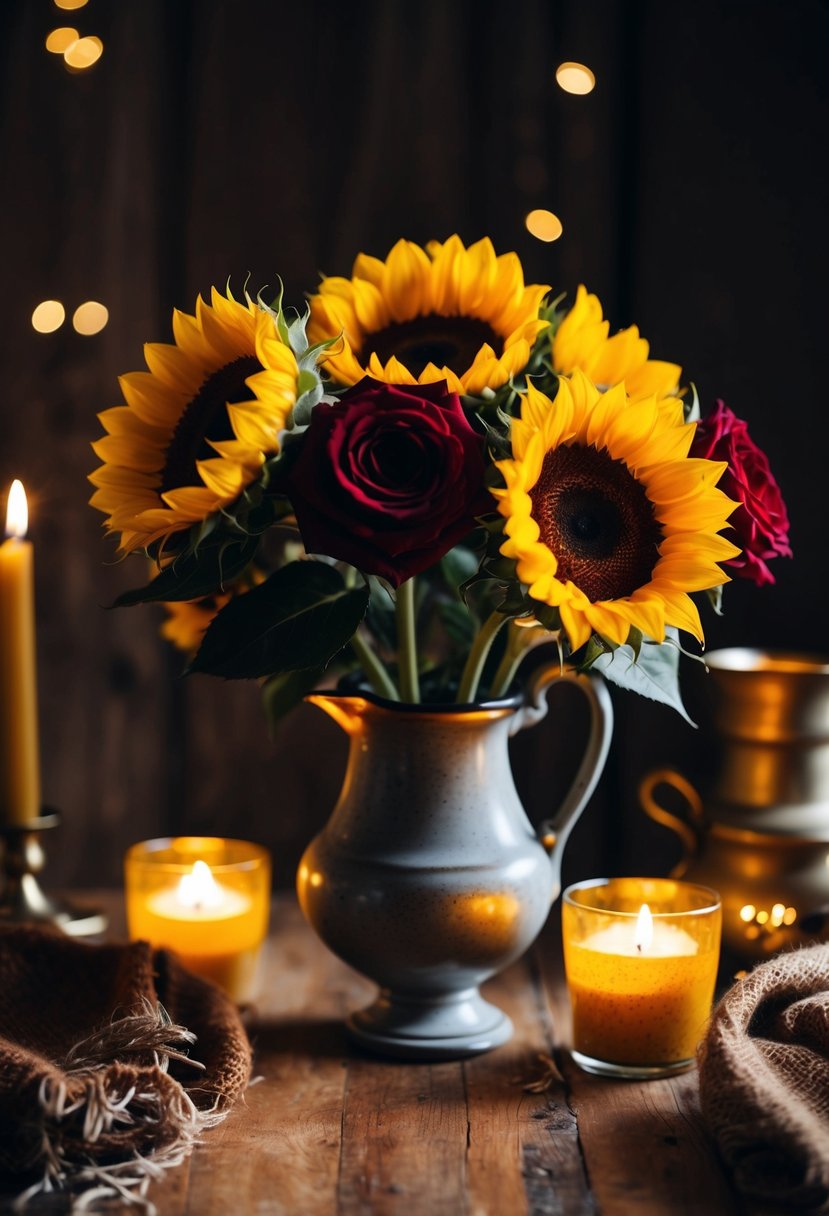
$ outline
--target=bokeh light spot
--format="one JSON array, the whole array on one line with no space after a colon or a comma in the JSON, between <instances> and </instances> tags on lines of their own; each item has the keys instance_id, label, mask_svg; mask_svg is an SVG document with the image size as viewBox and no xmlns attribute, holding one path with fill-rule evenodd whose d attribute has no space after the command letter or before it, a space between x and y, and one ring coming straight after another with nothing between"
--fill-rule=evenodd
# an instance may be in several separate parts
<instances>
[{"instance_id":1,"label":"bokeh light spot","mask_svg":"<svg viewBox=\"0 0 829 1216\"><path fill-rule=\"evenodd\" d=\"M89 336L99 333L107 324L109 317L108 309L100 302L89 300L78 306L73 315L72 324L77 333L85 336Z\"/></svg>"},{"instance_id":2,"label":"bokeh light spot","mask_svg":"<svg viewBox=\"0 0 829 1216\"><path fill-rule=\"evenodd\" d=\"M54 0L56 7L63 10L76 10L85 6L88 2L88 0Z\"/></svg>"},{"instance_id":3,"label":"bokeh light spot","mask_svg":"<svg viewBox=\"0 0 829 1216\"><path fill-rule=\"evenodd\" d=\"M531 235L544 242L551 242L556 240L562 235L563 227L561 220L551 211L543 209L535 209L526 216L525 225Z\"/></svg>"},{"instance_id":4,"label":"bokeh light spot","mask_svg":"<svg viewBox=\"0 0 829 1216\"><path fill-rule=\"evenodd\" d=\"M45 42L45 46L48 51L55 54L64 54L68 47L78 40L79 36L78 30L72 27L59 27L51 31L47 36Z\"/></svg>"},{"instance_id":5,"label":"bokeh light spot","mask_svg":"<svg viewBox=\"0 0 829 1216\"><path fill-rule=\"evenodd\" d=\"M78 70L85 70L93 65L101 56L103 52L103 44L100 38L93 36L88 36L77 39L68 46L64 52L64 60L68 67Z\"/></svg>"},{"instance_id":6,"label":"bokeh light spot","mask_svg":"<svg viewBox=\"0 0 829 1216\"><path fill-rule=\"evenodd\" d=\"M556 80L562 90L571 94L580 95L585 95L591 92L595 86L595 77L593 72L585 65L575 62L568 61L560 64L556 70Z\"/></svg>"},{"instance_id":7,"label":"bokeh light spot","mask_svg":"<svg viewBox=\"0 0 829 1216\"><path fill-rule=\"evenodd\" d=\"M65 310L63 304L56 300L47 300L40 303L34 310L31 317L33 328L40 333L51 333L60 328L65 319Z\"/></svg>"}]
</instances>

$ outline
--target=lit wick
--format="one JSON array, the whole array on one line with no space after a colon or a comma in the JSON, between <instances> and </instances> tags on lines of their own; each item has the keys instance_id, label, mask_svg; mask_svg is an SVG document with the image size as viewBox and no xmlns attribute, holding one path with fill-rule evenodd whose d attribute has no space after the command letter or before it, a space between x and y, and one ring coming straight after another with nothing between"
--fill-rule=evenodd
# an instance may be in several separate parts
<instances>
[{"instance_id":1,"label":"lit wick","mask_svg":"<svg viewBox=\"0 0 829 1216\"><path fill-rule=\"evenodd\" d=\"M640 955L653 944L653 921L651 912L647 904L643 904L640 908L637 921L634 943L637 951Z\"/></svg>"}]
</instances>

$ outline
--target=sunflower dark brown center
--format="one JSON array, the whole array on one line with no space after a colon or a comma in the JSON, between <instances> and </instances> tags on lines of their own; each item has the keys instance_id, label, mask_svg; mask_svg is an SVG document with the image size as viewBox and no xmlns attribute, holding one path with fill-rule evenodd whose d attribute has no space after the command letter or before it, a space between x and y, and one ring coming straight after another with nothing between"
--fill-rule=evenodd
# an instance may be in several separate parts
<instances>
[{"instance_id":1,"label":"sunflower dark brown center","mask_svg":"<svg viewBox=\"0 0 829 1216\"><path fill-rule=\"evenodd\" d=\"M167 450L165 465L162 471L160 489L162 493L182 486L200 484L195 462L217 456L209 445L208 440L215 442L235 438L225 404L249 400L253 394L245 384L245 379L261 369L261 364L254 355L241 357L212 373L203 383L180 417Z\"/></svg>"},{"instance_id":2,"label":"sunflower dark brown center","mask_svg":"<svg viewBox=\"0 0 829 1216\"><path fill-rule=\"evenodd\" d=\"M367 335L359 354L365 364L373 351L384 366L393 355L415 376L419 375L430 362L439 368L446 366L460 375L470 367L482 345L487 342L500 357L503 347L502 341L488 323L477 318L465 316L442 316L434 313L399 323L394 323L375 333Z\"/></svg>"},{"instance_id":3,"label":"sunflower dark brown center","mask_svg":"<svg viewBox=\"0 0 829 1216\"><path fill-rule=\"evenodd\" d=\"M650 581L663 535L643 487L623 461L612 459L608 454L591 447L575 445L560 447L545 456L540 477L531 491L532 515L539 527L541 541L555 554L559 563L556 577L562 581L571 580L593 602L623 598Z\"/></svg>"}]
</instances>

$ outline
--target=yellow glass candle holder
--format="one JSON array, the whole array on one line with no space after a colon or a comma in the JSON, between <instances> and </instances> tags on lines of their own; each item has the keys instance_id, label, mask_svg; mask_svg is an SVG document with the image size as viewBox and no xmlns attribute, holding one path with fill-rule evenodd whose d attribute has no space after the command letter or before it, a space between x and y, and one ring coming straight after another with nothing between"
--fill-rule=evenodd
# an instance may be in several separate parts
<instances>
[{"instance_id":1,"label":"yellow glass candle holder","mask_svg":"<svg viewBox=\"0 0 829 1216\"><path fill-rule=\"evenodd\" d=\"M125 859L126 906L128 930L131 940L148 940L154 947L174 950L187 969L218 984L240 1005L255 999L259 990L262 947L267 933L270 903L270 857L266 849L254 843L211 837L178 837L139 842L128 849Z\"/></svg>"},{"instance_id":2,"label":"yellow glass candle holder","mask_svg":"<svg viewBox=\"0 0 829 1216\"><path fill-rule=\"evenodd\" d=\"M583 1070L600 1075L644 1079L669 1075L691 1068L710 1013L718 969L721 932L721 906L718 894L707 887L665 879L622 878L593 880L568 886L563 895L562 924L565 969L573 1017L573 1058Z\"/></svg>"}]
</instances>

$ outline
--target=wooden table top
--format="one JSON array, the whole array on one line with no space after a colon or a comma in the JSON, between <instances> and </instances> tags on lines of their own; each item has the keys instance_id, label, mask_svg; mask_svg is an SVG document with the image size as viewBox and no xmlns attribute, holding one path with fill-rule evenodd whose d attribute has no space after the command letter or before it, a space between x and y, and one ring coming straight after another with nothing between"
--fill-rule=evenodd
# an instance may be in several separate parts
<instances>
[{"instance_id":1,"label":"wooden table top","mask_svg":"<svg viewBox=\"0 0 829 1216\"><path fill-rule=\"evenodd\" d=\"M262 1000L246 1020L254 1048L255 1083L222 1124L208 1132L189 1160L151 1188L149 1196L162 1216L486 1216L745 1216L751 1210L738 1202L719 1166L700 1119L696 1072L651 1082L613 1081L587 1076L568 1056L569 1017L553 920L529 954L484 986L485 995L511 1016L516 1032L508 1045L460 1063L404 1064L373 1059L351 1046L341 1025L345 1013L369 1001L375 989L327 951L304 922L292 896L282 896L274 904ZM124 923L118 896L106 897L116 935ZM556 1060L561 1077L554 1076L544 1060ZM127 1211L110 1203L107 1213ZM40 1202L26 1211L47 1211Z\"/></svg>"}]
</instances>

